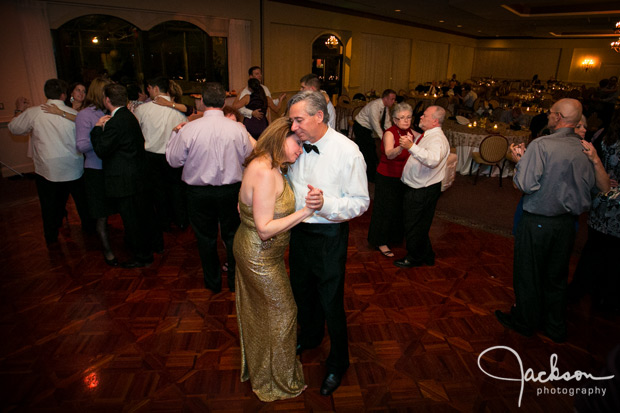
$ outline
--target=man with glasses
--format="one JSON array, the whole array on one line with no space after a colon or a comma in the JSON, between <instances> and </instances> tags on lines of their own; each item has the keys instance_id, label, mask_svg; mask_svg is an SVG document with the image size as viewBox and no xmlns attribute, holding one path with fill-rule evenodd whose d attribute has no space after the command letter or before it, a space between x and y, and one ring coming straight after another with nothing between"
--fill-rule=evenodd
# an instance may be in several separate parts
<instances>
[{"instance_id":1,"label":"man with glasses","mask_svg":"<svg viewBox=\"0 0 620 413\"><path fill-rule=\"evenodd\" d=\"M414 138L408 135L400 136L399 144L411 154L404 167L401 181L407 185L404 197L404 229L406 241L407 254L404 258L394 261L394 265L403 268L408 268L426 265L433 266L435 261L435 255L428 235L434 215L436 205L441 193L441 184L445 174L447 159L450 152L449 144L442 130L442 125L445 119L446 112L441 106L429 106L421 117L419 127L425 132L420 137Z\"/></svg>"},{"instance_id":2,"label":"man with glasses","mask_svg":"<svg viewBox=\"0 0 620 413\"><path fill-rule=\"evenodd\" d=\"M589 209L591 201L591 191L595 186L595 169L574 129L581 118L582 108L580 102L574 99L561 99L553 105L549 113L548 125L555 133L533 140L524 153L522 147L514 149L513 154L518 161L513 180L516 187L523 192L523 215L515 230L513 280L516 303L508 314L498 310L494 313L502 325L523 335L531 337L538 329L555 342L565 342L567 334L565 315L567 285L569 262L575 238L575 223L581 213ZM599 183L601 191L609 187L609 181Z\"/></svg>"},{"instance_id":3,"label":"man with glasses","mask_svg":"<svg viewBox=\"0 0 620 413\"><path fill-rule=\"evenodd\" d=\"M376 168L378 163L377 148L377 142L380 142L384 131L388 129L391 125L389 111L396 99L396 92L391 89L384 90L380 99L376 99L367 104L359 113L356 117L353 127L356 142L364 158L367 168L367 178L369 182L374 182L375 178Z\"/></svg>"}]
</instances>

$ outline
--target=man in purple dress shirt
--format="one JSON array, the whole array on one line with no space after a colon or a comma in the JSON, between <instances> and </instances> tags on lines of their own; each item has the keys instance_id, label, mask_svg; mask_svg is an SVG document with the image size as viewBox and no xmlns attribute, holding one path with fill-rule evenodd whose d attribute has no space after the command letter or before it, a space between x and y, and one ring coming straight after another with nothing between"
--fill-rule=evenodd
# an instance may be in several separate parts
<instances>
[{"instance_id":1,"label":"man in purple dress shirt","mask_svg":"<svg viewBox=\"0 0 620 413\"><path fill-rule=\"evenodd\" d=\"M222 238L226 246L228 266L228 286L230 291L234 291L235 262L233 254L233 239L240 222L237 205L243 170L242 164L253 148L246 131L239 123L225 117L222 110L225 102L225 90L220 83L206 83L202 93L202 99L205 109L203 117L186 124L177 132L173 132L166 149L166 159L172 167L183 167L182 179L188 186L187 195L189 219L197 239L206 287L216 293L221 292L221 272L217 249L218 223Z\"/></svg>"}]
</instances>

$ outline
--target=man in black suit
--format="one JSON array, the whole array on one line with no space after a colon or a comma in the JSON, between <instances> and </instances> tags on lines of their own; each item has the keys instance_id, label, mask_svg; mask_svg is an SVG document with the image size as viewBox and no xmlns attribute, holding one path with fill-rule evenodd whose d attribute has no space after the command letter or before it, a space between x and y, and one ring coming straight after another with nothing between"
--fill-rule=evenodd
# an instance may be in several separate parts
<instances>
[{"instance_id":1,"label":"man in black suit","mask_svg":"<svg viewBox=\"0 0 620 413\"><path fill-rule=\"evenodd\" d=\"M122 218L128 244L133 251L134 258L120 265L126 268L142 267L153 262L153 251L163 250L163 238L156 225L151 225L152 206L147 204L144 190L146 178L145 171L145 157L144 138L138 121L127 108L127 92L124 86L117 84L109 84L104 89L104 104L111 114L100 118L91 133L91 140L95 152L103 161L106 195L116 202L116 206Z\"/></svg>"}]
</instances>

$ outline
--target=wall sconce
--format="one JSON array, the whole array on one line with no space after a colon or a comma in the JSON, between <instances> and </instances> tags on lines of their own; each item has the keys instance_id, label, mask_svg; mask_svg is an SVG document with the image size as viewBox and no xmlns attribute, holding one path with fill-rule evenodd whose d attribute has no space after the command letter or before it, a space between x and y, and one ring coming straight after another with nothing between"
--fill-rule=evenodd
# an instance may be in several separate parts
<instances>
[{"instance_id":1,"label":"wall sconce","mask_svg":"<svg viewBox=\"0 0 620 413\"><path fill-rule=\"evenodd\" d=\"M591 59L584 59L581 63L581 67L587 72L588 70L594 66L594 61Z\"/></svg>"},{"instance_id":2,"label":"wall sconce","mask_svg":"<svg viewBox=\"0 0 620 413\"><path fill-rule=\"evenodd\" d=\"M96 36L94 37L93 37L91 41L92 41L93 44L98 44L99 42L99 40L97 36Z\"/></svg>"}]
</instances>

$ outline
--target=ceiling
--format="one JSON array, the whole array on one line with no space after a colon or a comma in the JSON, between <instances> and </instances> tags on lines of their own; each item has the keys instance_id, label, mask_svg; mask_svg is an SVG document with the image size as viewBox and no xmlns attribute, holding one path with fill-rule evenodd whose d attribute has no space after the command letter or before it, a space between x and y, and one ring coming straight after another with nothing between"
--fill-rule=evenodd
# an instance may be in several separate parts
<instances>
[{"instance_id":1,"label":"ceiling","mask_svg":"<svg viewBox=\"0 0 620 413\"><path fill-rule=\"evenodd\" d=\"M400 0L274 0L280 2L394 22L477 38L592 38L617 38L619 34L614 34L615 25L620 19L620 1L572 0L527 0L523 1L513 0L496 1L492 0L434 0L422 1Z\"/></svg>"}]
</instances>

